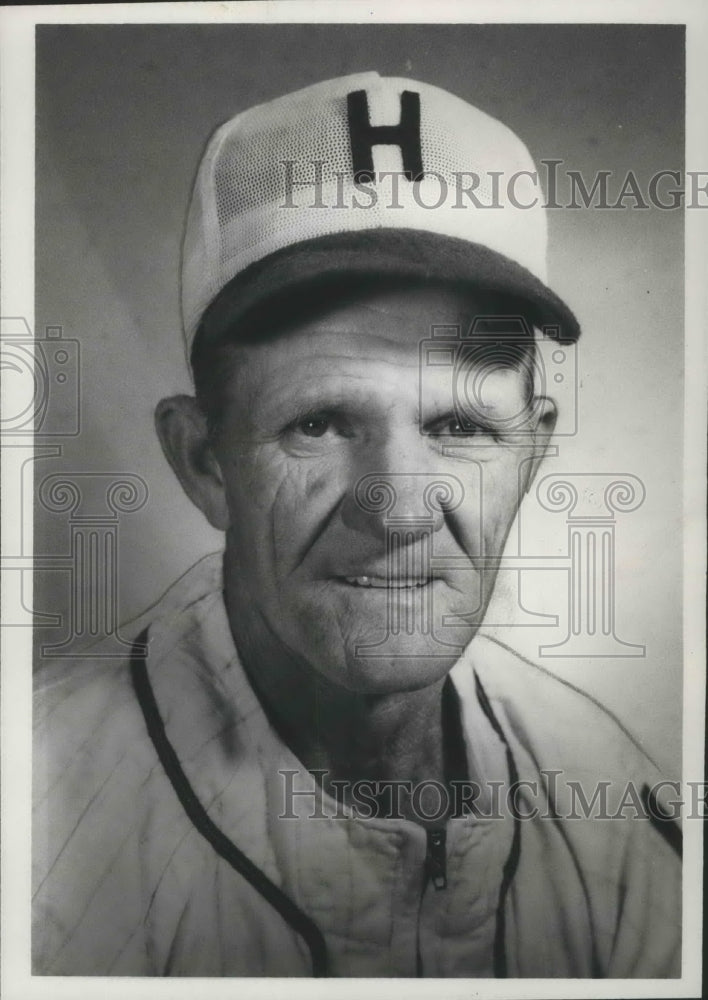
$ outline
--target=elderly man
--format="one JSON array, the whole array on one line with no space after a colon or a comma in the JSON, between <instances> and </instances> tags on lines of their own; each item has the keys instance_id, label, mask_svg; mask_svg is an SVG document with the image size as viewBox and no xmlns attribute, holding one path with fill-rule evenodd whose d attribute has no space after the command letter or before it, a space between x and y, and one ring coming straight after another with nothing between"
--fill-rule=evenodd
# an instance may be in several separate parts
<instances>
[{"instance_id":1,"label":"elderly man","mask_svg":"<svg viewBox=\"0 0 708 1000\"><path fill-rule=\"evenodd\" d=\"M245 112L220 128L207 147L194 187L184 244L182 283L184 326L197 393L162 400L155 417L164 452L188 495L226 539L225 552L195 565L136 626L133 656L127 663L71 665L44 683L37 706L34 970L48 975L665 977L680 974L680 882L675 833L655 795L658 778L649 760L613 718L590 699L477 633L490 599L507 534L552 434L557 408L538 382L537 350L543 333L571 342L580 333L574 316L545 284L545 222L529 154L511 131L461 100L426 84L365 74L325 82ZM577 791L603 809L577 811Z\"/></svg>"}]
</instances>

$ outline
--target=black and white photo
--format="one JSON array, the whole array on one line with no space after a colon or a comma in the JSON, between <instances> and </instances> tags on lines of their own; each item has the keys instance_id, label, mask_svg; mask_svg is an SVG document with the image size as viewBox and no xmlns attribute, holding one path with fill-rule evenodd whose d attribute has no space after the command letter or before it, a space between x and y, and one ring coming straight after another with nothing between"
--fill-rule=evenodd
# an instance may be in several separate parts
<instances>
[{"instance_id":1,"label":"black and white photo","mask_svg":"<svg viewBox=\"0 0 708 1000\"><path fill-rule=\"evenodd\" d=\"M706 791L697 751L703 734L700 618L704 398L693 237L708 205L708 160L685 107L695 54L688 14L671 23L525 23L462 15L418 20L391 3L374 17L305 14L306 5L242 4L214 23L167 4L175 18L36 18L34 37L34 300L3 291L3 489L17 528L3 539L3 638L13 635L33 672L28 968L33 990L74 976L91 995L91 981L216 981L237 978L412 980L517 980L518 997L540 979L550 995L575 995L583 980L643 981L652 996L687 995L696 985L696 906L683 888L700 880L700 834Z\"/></svg>"}]
</instances>

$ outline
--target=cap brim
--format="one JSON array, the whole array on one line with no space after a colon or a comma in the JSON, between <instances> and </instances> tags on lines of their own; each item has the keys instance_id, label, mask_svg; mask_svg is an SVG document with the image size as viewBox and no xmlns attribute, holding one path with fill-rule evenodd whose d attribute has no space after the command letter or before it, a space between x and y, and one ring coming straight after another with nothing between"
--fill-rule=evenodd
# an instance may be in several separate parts
<instances>
[{"instance_id":1,"label":"cap brim","mask_svg":"<svg viewBox=\"0 0 708 1000\"><path fill-rule=\"evenodd\" d=\"M372 229L363 231L337 233L294 244L257 261L229 282L205 311L194 341L213 343L224 338L239 339L239 326L245 327L246 318L266 302L286 302L289 296L346 278L348 282L391 279L427 283L448 283L494 294L506 294L527 305L527 320L540 328L553 327L552 337L561 341L576 341L580 334L579 322L563 301L526 268L483 245L426 231L402 229Z\"/></svg>"}]
</instances>

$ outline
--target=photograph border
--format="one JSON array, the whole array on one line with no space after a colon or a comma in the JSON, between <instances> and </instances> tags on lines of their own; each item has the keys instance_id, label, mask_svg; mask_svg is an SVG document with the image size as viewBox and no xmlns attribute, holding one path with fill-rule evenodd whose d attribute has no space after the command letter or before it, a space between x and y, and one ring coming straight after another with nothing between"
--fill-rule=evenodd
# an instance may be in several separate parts
<instances>
[{"instance_id":1,"label":"photograph border","mask_svg":"<svg viewBox=\"0 0 708 1000\"><path fill-rule=\"evenodd\" d=\"M708 10L692 0L578 2L564 5L556 0L440 2L432 13L430 3L364 2L357 0L281 0L277 4L250 0L244 3L59 5L0 9L0 126L1 316L22 316L34 330L34 28L36 24L139 23L425 23L429 22L518 23L669 23L686 25L686 170L708 171ZM0 988L7 1000L113 997L231 997L235 986L231 979L143 979L31 976L29 957L30 922L31 698L32 639L29 628L0 629L3 662L0 719L2 769L2 814ZM704 274L708 273L708 211L686 211L685 217L685 286L684 579L684 700L683 783L704 780L705 703L706 439L706 343L708 303ZM359 996L364 982L371 999L393 995L451 997L690 997L702 995L703 823L684 823L683 977L679 980L394 980L350 980L238 979L240 996L270 997L287 988L289 996ZM32 524L31 496L24 511L3 500L3 552L19 523ZM3 477L10 466L3 453Z\"/></svg>"}]
</instances>

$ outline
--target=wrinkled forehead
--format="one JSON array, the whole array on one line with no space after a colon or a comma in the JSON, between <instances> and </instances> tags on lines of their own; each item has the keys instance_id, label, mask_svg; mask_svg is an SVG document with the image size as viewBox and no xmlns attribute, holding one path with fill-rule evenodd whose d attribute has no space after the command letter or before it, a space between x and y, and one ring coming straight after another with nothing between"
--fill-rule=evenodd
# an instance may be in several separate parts
<instances>
[{"instance_id":1,"label":"wrinkled forehead","mask_svg":"<svg viewBox=\"0 0 708 1000\"><path fill-rule=\"evenodd\" d=\"M341 288L323 298L316 295L284 310L260 315L249 337L244 340L242 328L228 348L232 376L228 381L228 395L256 405L255 395L297 395L309 401L321 391L332 405L347 396L374 392L393 401L422 391L441 401L455 391L455 386L484 386L485 399L490 391L528 398L533 389L532 364L534 335L520 305L489 293L439 284L424 286L389 282L371 287Z\"/></svg>"}]
</instances>

